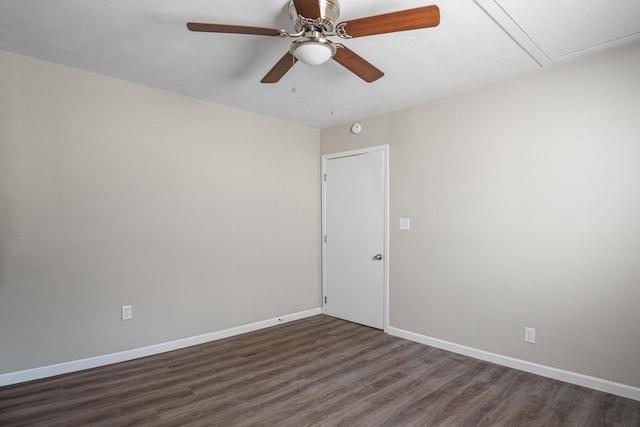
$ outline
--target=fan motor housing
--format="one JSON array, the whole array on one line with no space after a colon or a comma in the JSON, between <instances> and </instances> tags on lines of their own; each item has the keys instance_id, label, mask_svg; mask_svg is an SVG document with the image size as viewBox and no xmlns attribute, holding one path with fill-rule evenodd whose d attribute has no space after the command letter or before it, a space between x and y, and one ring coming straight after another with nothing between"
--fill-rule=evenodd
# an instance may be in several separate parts
<instances>
[{"instance_id":1,"label":"fan motor housing","mask_svg":"<svg viewBox=\"0 0 640 427\"><path fill-rule=\"evenodd\" d=\"M290 0L289 5L289 14L294 23L295 32L308 31L310 26L314 27L313 29L317 31L331 33L335 31L335 27L334 22L336 22L340 14L340 6L338 0L318 0L320 15L320 17L316 19L312 19L298 15L294 2Z\"/></svg>"}]
</instances>

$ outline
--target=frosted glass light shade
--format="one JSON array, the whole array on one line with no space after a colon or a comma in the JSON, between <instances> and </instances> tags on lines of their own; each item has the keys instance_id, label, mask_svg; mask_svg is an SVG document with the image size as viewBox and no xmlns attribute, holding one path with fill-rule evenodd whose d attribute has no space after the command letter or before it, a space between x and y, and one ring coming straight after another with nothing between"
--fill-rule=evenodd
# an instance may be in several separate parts
<instances>
[{"instance_id":1,"label":"frosted glass light shade","mask_svg":"<svg viewBox=\"0 0 640 427\"><path fill-rule=\"evenodd\" d=\"M325 44L317 42L306 42L298 45L295 49L294 54L297 59L308 65L319 65L324 63L330 59L334 53L330 47Z\"/></svg>"}]
</instances>

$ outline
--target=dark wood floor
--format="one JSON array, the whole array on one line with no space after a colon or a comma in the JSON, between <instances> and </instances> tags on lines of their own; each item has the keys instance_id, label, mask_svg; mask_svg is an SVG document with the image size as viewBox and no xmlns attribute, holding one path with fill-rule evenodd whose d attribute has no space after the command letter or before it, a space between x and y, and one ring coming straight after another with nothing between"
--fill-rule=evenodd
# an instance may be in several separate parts
<instances>
[{"instance_id":1,"label":"dark wood floor","mask_svg":"<svg viewBox=\"0 0 640 427\"><path fill-rule=\"evenodd\" d=\"M593 426L640 426L640 402L591 390L484 362L390 336L380 331L321 315L243 335L165 354L53 378L0 388L0 426L85 426L89 425L212 426Z\"/></svg>"}]
</instances>

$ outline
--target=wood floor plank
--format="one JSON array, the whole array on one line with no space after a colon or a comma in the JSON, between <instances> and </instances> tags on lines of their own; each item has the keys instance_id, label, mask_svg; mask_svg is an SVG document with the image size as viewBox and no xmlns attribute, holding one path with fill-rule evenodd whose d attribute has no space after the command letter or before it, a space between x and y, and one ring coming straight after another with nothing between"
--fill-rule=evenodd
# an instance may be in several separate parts
<instances>
[{"instance_id":1,"label":"wood floor plank","mask_svg":"<svg viewBox=\"0 0 640 427\"><path fill-rule=\"evenodd\" d=\"M238 336L132 361L37 381L0 388L0 426L11 426L325 426L619 426L640 427L640 402L518 371L390 336L381 331L321 315Z\"/></svg>"}]
</instances>

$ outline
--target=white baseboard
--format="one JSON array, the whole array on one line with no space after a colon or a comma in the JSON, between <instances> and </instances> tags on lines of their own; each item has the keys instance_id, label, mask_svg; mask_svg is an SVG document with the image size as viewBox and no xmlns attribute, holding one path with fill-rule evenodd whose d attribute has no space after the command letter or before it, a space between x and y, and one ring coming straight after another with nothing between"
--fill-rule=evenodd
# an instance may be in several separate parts
<instances>
[{"instance_id":1,"label":"white baseboard","mask_svg":"<svg viewBox=\"0 0 640 427\"><path fill-rule=\"evenodd\" d=\"M559 369L485 351L430 337L392 327L388 327L385 331L391 335L399 337L423 344L460 354L523 371L581 386L616 395L623 397L640 401L640 388L627 385L599 378Z\"/></svg>"},{"instance_id":2,"label":"white baseboard","mask_svg":"<svg viewBox=\"0 0 640 427\"><path fill-rule=\"evenodd\" d=\"M285 315L270 319L219 331L158 344L110 354L36 368L4 374L0 374L0 387L49 377L98 367L136 359L209 342L241 334L316 315L323 313L321 308L313 309Z\"/></svg>"}]
</instances>

